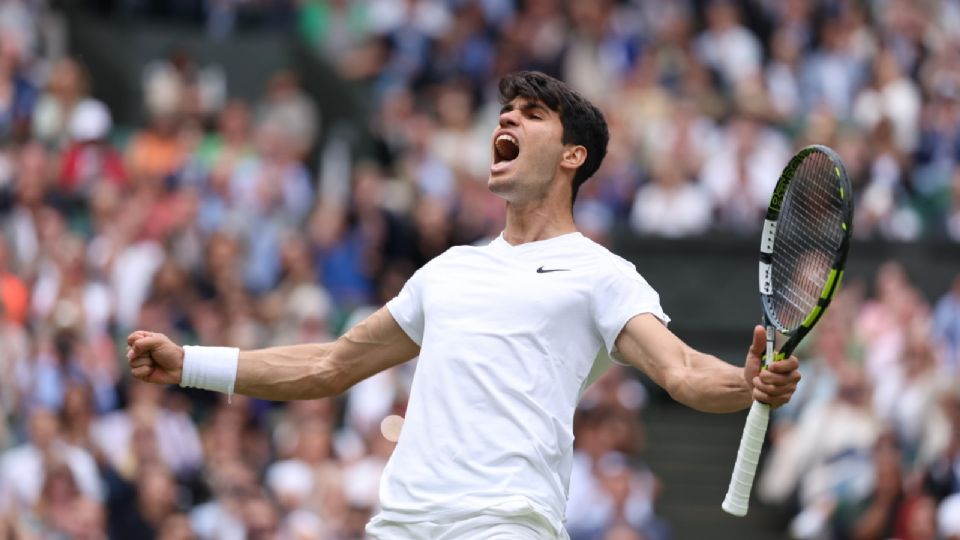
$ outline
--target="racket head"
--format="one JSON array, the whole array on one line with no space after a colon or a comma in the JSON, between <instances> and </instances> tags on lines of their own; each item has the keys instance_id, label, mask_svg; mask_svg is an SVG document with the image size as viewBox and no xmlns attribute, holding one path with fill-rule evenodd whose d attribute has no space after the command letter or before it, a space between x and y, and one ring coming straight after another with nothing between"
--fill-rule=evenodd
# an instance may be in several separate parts
<instances>
[{"instance_id":1,"label":"racket head","mask_svg":"<svg viewBox=\"0 0 960 540\"><path fill-rule=\"evenodd\" d=\"M779 352L787 356L817 322L832 299L842 278L852 231L853 209L852 189L845 167L836 152L824 145L810 145L797 152L784 169L773 192L765 219L760 250L760 298L766 324L789 338Z\"/></svg>"}]
</instances>

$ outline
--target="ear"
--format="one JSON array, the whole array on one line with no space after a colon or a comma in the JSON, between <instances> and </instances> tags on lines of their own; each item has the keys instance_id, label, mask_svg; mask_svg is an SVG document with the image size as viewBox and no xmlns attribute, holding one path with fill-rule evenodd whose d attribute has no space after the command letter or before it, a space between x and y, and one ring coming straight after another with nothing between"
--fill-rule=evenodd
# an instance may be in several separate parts
<instances>
[{"instance_id":1,"label":"ear","mask_svg":"<svg viewBox=\"0 0 960 540\"><path fill-rule=\"evenodd\" d=\"M581 145L570 145L565 148L560 164L560 167L571 170L576 170L584 164L587 157L587 149Z\"/></svg>"}]
</instances>

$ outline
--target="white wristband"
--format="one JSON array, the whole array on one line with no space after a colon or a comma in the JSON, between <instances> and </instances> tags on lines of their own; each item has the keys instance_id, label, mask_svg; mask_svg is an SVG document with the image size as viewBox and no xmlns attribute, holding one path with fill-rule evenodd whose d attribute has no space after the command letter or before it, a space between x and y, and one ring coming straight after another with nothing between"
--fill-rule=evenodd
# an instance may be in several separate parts
<instances>
[{"instance_id":1,"label":"white wristband","mask_svg":"<svg viewBox=\"0 0 960 540\"><path fill-rule=\"evenodd\" d=\"M186 388L197 388L215 391L232 395L236 379L240 349L227 347L184 346L184 358L180 386Z\"/></svg>"}]
</instances>

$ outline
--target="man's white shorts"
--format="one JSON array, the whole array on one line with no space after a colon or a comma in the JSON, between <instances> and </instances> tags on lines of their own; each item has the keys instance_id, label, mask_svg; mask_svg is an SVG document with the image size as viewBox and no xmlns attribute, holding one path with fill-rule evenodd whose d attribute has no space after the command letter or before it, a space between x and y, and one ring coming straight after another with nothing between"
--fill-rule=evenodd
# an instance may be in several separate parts
<instances>
[{"instance_id":1,"label":"man's white shorts","mask_svg":"<svg viewBox=\"0 0 960 540\"><path fill-rule=\"evenodd\" d=\"M547 519L535 512L527 514L507 517L494 515L478 514L448 521L399 522L386 520L376 515L366 526L367 540L550 540L569 540L568 536L564 530L557 532Z\"/></svg>"}]
</instances>

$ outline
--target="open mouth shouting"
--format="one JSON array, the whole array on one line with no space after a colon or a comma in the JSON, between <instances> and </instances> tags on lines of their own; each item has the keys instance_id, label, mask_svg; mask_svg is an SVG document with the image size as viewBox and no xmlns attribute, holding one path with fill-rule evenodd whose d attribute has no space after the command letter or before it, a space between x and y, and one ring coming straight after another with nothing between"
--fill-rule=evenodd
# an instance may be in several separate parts
<instances>
[{"instance_id":1,"label":"open mouth shouting","mask_svg":"<svg viewBox=\"0 0 960 540\"><path fill-rule=\"evenodd\" d=\"M491 167L491 172L499 172L509 168L510 164L517 158L520 152L520 145L517 137L511 133L505 130L499 130L495 133L493 149L493 163Z\"/></svg>"}]
</instances>

